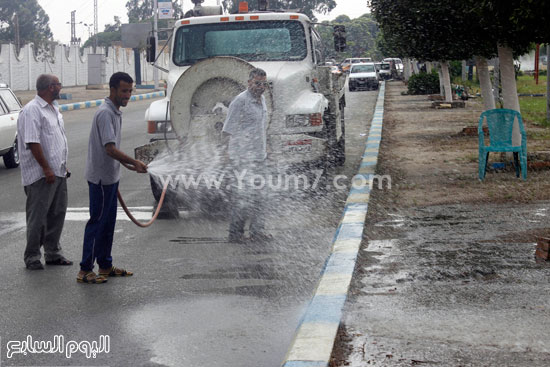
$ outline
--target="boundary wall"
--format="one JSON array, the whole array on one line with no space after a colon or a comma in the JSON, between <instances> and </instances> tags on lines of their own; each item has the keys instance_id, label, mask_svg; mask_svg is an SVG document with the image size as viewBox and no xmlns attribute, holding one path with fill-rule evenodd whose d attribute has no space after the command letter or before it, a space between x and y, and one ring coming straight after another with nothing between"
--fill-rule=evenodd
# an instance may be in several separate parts
<instances>
[{"instance_id":1,"label":"boundary wall","mask_svg":"<svg viewBox=\"0 0 550 367\"><path fill-rule=\"evenodd\" d=\"M88 85L88 54L94 53L92 48L84 49L82 55L78 46L56 45L51 56L46 57L42 56L38 57L35 56L32 44L24 45L17 56L14 44L1 44L0 49L0 83L7 83L14 91L35 90L35 82L38 75L45 73L57 75L64 87ZM96 52L106 55L106 77L107 83L111 74L118 71L129 73L135 80L134 59L133 50L120 47L112 47L106 48L98 47ZM145 52L141 52L141 73L142 81L153 81L153 67L145 61ZM164 52L159 58L158 63L160 67L168 68L170 54ZM159 79L166 79L167 74L159 70Z\"/></svg>"}]
</instances>

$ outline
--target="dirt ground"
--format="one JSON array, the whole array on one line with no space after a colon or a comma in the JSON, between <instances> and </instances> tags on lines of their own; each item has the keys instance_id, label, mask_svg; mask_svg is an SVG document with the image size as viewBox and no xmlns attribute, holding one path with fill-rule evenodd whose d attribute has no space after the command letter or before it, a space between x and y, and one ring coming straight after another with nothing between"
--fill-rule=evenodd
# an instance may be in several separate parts
<instances>
[{"instance_id":1,"label":"dirt ground","mask_svg":"<svg viewBox=\"0 0 550 367\"><path fill-rule=\"evenodd\" d=\"M478 136L464 134L462 129L477 126L483 107L478 99L468 100L465 108L433 109L427 96L402 95L407 90L403 82L393 81L386 84L383 134L376 174L391 176L391 185L372 189L364 236L341 327L334 348L330 367L379 365L383 366L437 365L444 366L547 366L550 360L550 349L538 342L545 334L550 321L543 310L548 309L550 264L534 260L534 246L538 236L550 236L547 213L550 197L550 174L548 164L550 130L525 122L530 163L526 182L516 177L514 170L488 171L484 182L478 180ZM490 156L489 163L508 161L506 156L497 153Z\"/></svg>"},{"instance_id":2,"label":"dirt ground","mask_svg":"<svg viewBox=\"0 0 550 367\"><path fill-rule=\"evenodd\" d=\"M391 174L394 185L391 190L386 190L383 195L388 195L390 199L402 206L408 206L484 202L530 202L550 199L550 177L547 169L529 169L527 181L516 178L513 171L487 172L486 178L482 183L478 179L478 134L469 136L462 133L464 127L477 127L479 117L483 109L481 101L474 99L468 100L465 108L445 109L433 109L427 96L416 96L400 95L407 89L402 82L390 82L386 91L386 97L383 138L381 146L378 173ZM527 134L527 148L532 164L535 151L539 157L550 151L550 129L541 127L525 122ZM489 162L504 162L500 153L490 154Z\"/></svg>"}]
</instances>

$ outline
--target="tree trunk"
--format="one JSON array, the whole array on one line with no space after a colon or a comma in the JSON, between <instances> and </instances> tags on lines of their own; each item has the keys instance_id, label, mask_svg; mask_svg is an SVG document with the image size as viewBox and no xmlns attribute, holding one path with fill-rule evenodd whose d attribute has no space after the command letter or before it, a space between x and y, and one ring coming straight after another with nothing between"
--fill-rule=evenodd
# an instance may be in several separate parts
<instances>
[{"instance_id":1,"label":"tree trunk","mask_svg":"<svg viewBox=\"0 0 550 367\"><path fill-rule=\"evenodd\" d=\"M443 96L445 95L444 88L443 73L442 75L441 65L439 65L438 70L439 79L440 89L440 95Z\"/></svg>"},{"instance_id":2,"label":"tree trunk","mask_svg":"<svg viewBox=\"0 0 550 367\"><path fill-rule=\"evenodd\" d=\"M500 96L500 79L501 81L500 72L500 62L498 58L498 57L494 59L495 66L494 64L493 83L493 98L495 101L495 105L501 107Z\"/></svg>"},{"instance_id":3,"label":"tree trunk","mask_svg":"<svg viewBox=\"0 0 550 367\"><path fill-rule=\"evenodd\" d=\"M441 71L443 82L444 93L446 102L452 102L452 93L450 77L449 72L449 66L448 61L441 61Z\"/></svg>"},{"instance_id":4,"label":"tree trunk","mask_svg":"<svg viewBox=\"0 0 550 367\"><path fill-rule=\"evenodd\" d=\"M432 71L432 63L430 62L426 62L426 69L427 73L431 73Z\"/></svg>"},{"instance_id":5,"label":"tree trunk","mask_svg":"<svg viewBox=\"0 0 550 367\"><path fill-rule=\"evenodd\" d=\"M461 78L463 81L467 80L468 74L468 68L466 60L462 60L461 74Z\"/></svg>"},{"instance_id":6,"label":"tree trunk","mask_svg":"<svg viewBox=\"0 0 550 367\"><path fill-rule=\"evenodd\" d=\"M498 45L498 52L500 63L500 67L502 87L502 91L504 108L516 110L516 111L520 112L519 100L517 92L517 87L515 77L514 63L513 56L513 52L511 48ZM521 137L519 129L519 126L516 122L513 129L512 142L515 146L521 144Z\"/></svg>"},{"instance_id":7,"label":"tree trunk","mask_svg":"<svg viewBox=\"0 0 550 367\"><path fill-rule=\"evenodd\" d=\"M418 74L419 72L417 60L414 60L413 58L412 62L412 66L414 74Z\"/></svg>"},{"instance_id":8,"label":"tree trunk","mask_svg":"<svg viewBox=\"0 0 550 367\"><path fill-rule=\"evenodd\" d=\"M410 67L410 63L408 58L405 58L403 61L403 76L406 83L409 79L411 74Z\"/></svg>"},{"instance_id":9,"label":"tree trunk","mask_svg":"<svg viewBox=\"0 0 550 367\"><path fill-rule=\"evenodd\" d=\"M547 72L546 79L547 77L546 94L547 99L546 106L546 120L550 122L550 76L548 73L550 61L550 44L546 44L547 64Z\"/></svg>"},{"instance_id":10,"label":"tree trunk","mask_svg":"<svg viewBox=\"0 0 550 367\"><path fill-rule=\"evenodd\" d=\"M480 86L485 110L494 109L496 108L495 101L493 97L492 88L488 66L486 58L479 56L475 56L476 66L479 77Z\"/></svg>"}]
</instances>

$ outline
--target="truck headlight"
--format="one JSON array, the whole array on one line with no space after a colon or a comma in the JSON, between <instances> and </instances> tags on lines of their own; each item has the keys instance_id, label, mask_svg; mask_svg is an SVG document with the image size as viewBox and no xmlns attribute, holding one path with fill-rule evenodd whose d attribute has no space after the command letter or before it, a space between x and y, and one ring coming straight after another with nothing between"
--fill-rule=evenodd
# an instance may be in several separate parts
<instances>
[{"instance_id":1,"label":"truck headlight","mask_svg":"<svg viewBox=\"0 0 550 367\"><path fill-rule=\"evenodd\" d=\"M314 114L304 114L286 115L286 127L289 128L301 127L316 126L322 126L322 113L316 113Z\"/></svg>"}]
</instances>

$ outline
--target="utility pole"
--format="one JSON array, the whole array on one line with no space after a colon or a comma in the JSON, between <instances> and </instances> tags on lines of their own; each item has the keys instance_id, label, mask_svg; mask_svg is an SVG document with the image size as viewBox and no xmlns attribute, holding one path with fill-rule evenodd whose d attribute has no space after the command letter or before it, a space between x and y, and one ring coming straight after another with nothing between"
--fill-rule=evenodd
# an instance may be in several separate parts
<instances>
[{"instance_id":1,"label":"utility pole","mask_svg":"<svg viewBox=\"0 0 550 367\"><path fill-rule=\"evenodd\" d=\"M98 29L98 11L97 0L94 0L94 53L96 53L97 45L98 39L97 41Z\"/></svg>"},{"instance_id":2,"label":"utility pole","mask_svg":"<svg viewBox=\"0 0 550 367\"><path fill-rule=\"evenodd\" d=\"M71 39L70 44L72 45L76 45L78 44L78 40L76 36L76 25L75 16L76 10L72 10L74 11L71 11Z\"/></svg>"},{"instance_id":3,"label":"utility pole","mask_svg":"<svg viewBox=\"0 0 550 367\"><path fill-rule=\"evenodd\" d=\"M155 45L158 45L158 0L154 0L153 19L154 17L153 29L153 33ZM153 67L154 88L157 89L159 88L159 78L158 71L157 67Z\"/></svg>"}]
</instances>

